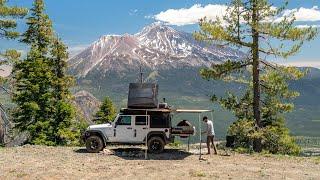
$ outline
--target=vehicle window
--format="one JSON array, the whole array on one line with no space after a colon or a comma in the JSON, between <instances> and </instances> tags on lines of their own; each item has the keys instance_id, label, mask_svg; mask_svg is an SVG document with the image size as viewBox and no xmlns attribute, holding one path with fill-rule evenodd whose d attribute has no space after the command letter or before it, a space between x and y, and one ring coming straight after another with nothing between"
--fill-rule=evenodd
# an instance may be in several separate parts
<instances>
[{"instance_id":1,"label":"vehicle window","mask_svg":"<svg viewBox=\"0 0 320 180\"><path fill-rule=\"evenodd\" d=\"M131 125L131 116L120 116L117 122L117 125Z\"/></svg>"},{"instance_id":2,"label":"vehicle window","mask_svg":"<svg viewBox=\"0 0 320 180\"><path fill-rule=\"evenodd\" d=\"M147 120L147 116L136 116L135 123L135 125L146 125Z\"/></svg>"},{"instance_id":3,"label":"vehicle window","mask_svg":"<svg viewBox=\"0 0 320 180\"><path fill-rule=\"evenodd\" d=\"M166 128L170 127L170 120L171 122L170 114L166 113L160 113L158 114L154 114L150 116L150 127L153 128Z\"/></svg>"}]
</instances>

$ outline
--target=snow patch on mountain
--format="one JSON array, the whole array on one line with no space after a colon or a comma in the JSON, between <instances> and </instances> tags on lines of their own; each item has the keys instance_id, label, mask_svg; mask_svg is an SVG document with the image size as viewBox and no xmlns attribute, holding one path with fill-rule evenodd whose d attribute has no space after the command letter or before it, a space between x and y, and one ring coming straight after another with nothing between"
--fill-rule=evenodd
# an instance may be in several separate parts
<instances>
[{"instance_id":1,"label":"snow patch on mountain","mask_svg":"<svg viewBox=\"0 0 320 180\"><path fill-rule=\"evenodd\" d=\"M135 70L142 66L142 67L154 70L175 68L182 67L192 67L209 66L213 63L220 63L228 59L238 59L243 55L241 52L228 48L222 48L214 45L210 45L196 41L190 33L178 31L171 27L157 23L154 23L142 29L142 31L133 35L129 34L119 35L110 35L102 36L99 40L95 41L92 45L69 60L70 70L72 73L79 77L85 77L90 73L96 71L100 71L105 74L111 71L120 72L124 72L130 70Z\"/></svg>"}]
</instances>

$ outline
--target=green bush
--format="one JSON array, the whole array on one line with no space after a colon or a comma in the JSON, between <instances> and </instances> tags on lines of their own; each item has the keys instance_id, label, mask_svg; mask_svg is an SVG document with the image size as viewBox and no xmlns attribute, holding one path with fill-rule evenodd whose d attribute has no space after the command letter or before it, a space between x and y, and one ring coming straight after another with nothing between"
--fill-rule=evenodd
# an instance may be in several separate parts
<instances>
[{"instance_id":1,"label":"green bush","mask_svg":"<svg viewBox=\"0 0 320 180\"><path fill-rule=\"evenodd\" d=\"M235 148L237 152L246 153L252 151L252 142L256 139L261 139L262 144L263 152L269 152L273 154L281 154L296 155L300 155L301 149L296 143L294 138L290 136L289 131L282 122L275 125L270 125L263 128L257 131L254 127L254 122L249 120L238 120L229 127L228 132L229 135L235 136Z\"/></svg>"},{"instance_id":2,"label":"green bush","mask_svg":"<svg viewBox=\"0 0 320 180\"><path fill-rule=\"evenodd\" d=\"M235 138L235 148L250 148L251 143L253 134L254 132L254 122L251 120L247 120L243 119L245 120L239 120L235 122L229 127L228 131L228 135L236 137Z\"/></svg>"},{"instance_id":3,"label":"green bush","mask_svg":"<svg viewBox=\"0 0 320 180\"><path fill-rule=\"evenodd\" d=\"M278 154L299 155L301 151L301 147L299 147L296 143L294 138L290 136L287 128L279 127L275 127L269 126L262 129L262 140L263 148L271 153L276 154Z\"/></svg>"},{"instance_id":4,"label":"green bush","mask_svg":"<svg viewBox=\"0 0 320 180\"><path fill-rule=\"evenodd\" d=\"M81 119L78 119L73 122L72 128L68 131L64 131L60 134L63 139L64 137L65 144L63 145L70 146L80 146L84 144L81 140L81 136L84 132L88 126L88 124L85 120Z\"/></svg>"}]
</instances>

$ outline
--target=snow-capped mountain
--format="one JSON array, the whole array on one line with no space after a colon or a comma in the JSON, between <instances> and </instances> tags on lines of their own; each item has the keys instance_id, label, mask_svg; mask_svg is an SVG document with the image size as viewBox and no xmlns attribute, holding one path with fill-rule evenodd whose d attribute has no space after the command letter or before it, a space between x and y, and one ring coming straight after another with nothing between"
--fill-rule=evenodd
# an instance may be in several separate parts
<instances>
[{"instance_id":1,"label":"snow-capped mountain","mask_svg":"<svg viewBox=\"0 0 320 180\"><path fill-rule=\"evenodd\" d=\"M108 35L101 37L98 41L94 42L91 46L69 60L70 68L72 73L79 77L84 77L91 73L99 71L101 73L105 74L109 72L123 72L129 70L137 70L141 66L152 70L176 68L181 67L192 67L209 66L213 63L220 63L228 59L238 59L242 54L241 52L228 48L221 48L214 45L208 45L194 40L192 34L175 30L171 27L163 25L158 23L154 23L146 27L139 33L132 35L128 34L122 35Z\"/></svg>"}]
</instances>

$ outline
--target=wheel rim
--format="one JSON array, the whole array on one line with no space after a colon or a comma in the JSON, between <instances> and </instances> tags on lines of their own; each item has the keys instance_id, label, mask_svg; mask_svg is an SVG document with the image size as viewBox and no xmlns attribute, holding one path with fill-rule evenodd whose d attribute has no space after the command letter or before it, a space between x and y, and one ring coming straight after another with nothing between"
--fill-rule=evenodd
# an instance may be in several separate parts
<instances>
[{"instance_id":1,"label":"wheel rim","mask_svg":"<svg viewBox=\"0 0 320 180\"><path fill-rule=\"evenodd\" d=\"M161 148L161 143L160 142L155 140L155 141L152 142L151 146L151 150L154 151L159 151Z\"/></svg>"},{"instance_id":2,"label":"wheel rim","mask_svg":"<svg viewBox=\"0 0 320 180\"><path fill-rule=\"evenodd\" d=\"M98 142L96 140L92 140L90 143L90 148L94 150L98 148Z\"/></svg>"}]
</instances>

